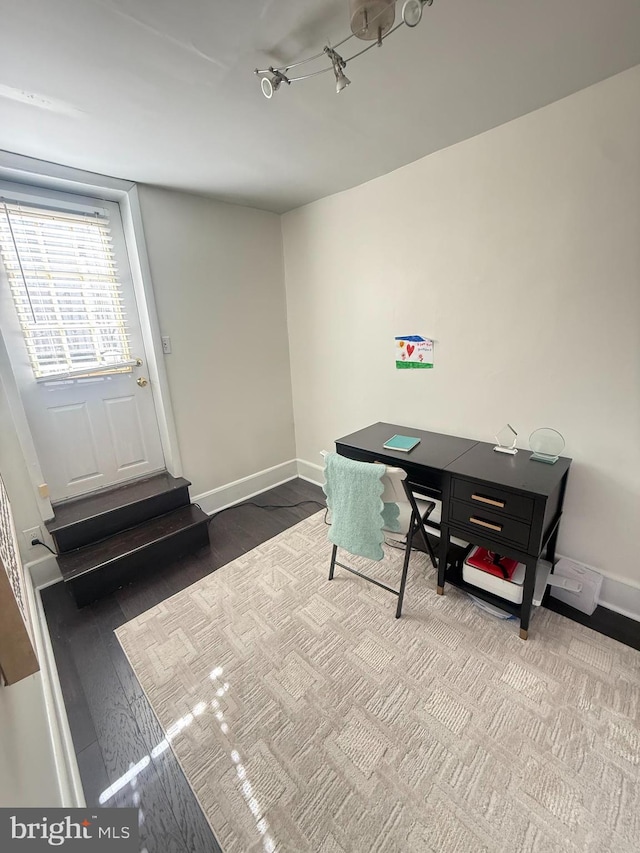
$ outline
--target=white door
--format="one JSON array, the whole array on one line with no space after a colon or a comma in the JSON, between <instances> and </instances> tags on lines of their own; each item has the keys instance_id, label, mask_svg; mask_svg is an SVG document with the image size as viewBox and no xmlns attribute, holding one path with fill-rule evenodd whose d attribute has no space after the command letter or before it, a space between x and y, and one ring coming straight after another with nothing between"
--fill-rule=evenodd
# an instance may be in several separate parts
<instances>
[{"instance_id":1,"label":"white door","mask_svg":"<svg viewBox=\"0 0 640 853\"><path fill-rule=\"evenodd\" d=\"M165 468L152 391L146 370L146 359L119 208L116 203L0 183L0 291L1 327L51 500L60 501L146 475Z\"/></svg>"}]
</instances>

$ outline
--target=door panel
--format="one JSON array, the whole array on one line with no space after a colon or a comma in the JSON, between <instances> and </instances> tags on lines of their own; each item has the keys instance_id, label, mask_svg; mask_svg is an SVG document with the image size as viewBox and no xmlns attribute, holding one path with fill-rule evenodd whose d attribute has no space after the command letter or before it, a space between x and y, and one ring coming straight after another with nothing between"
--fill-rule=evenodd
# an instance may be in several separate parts
<instances>
[{"instance_id":1,"label":"door panel","mask_svg":"<svg viewBox=\"0 0 640 853\"><path fill-rule=\"evenodd\" d=\"M87 261L87 275L74 278L67 274L59 285L55 270L57 245L52 252L51 293L45 291L43 269L49 261L40 255L31 275L27 263L10 267L11 251L17 256L21 249L14 244L7 247L9 229L0 230L0 302L1 328L22 399L40 463L53 503L163 470L164 461L151 382L136 382L148 378L142 334L119 209L115 203L0 183L0 219L3 215L3 197L19 205L46 205L49 209L100 217L109 222L110 245L117 268L117 279L105 277L104 267L97 270L108 286L119 287L122 314L126 319L127 343L124 350L101 349L100 358L109 362L90 369L90 375L73 377L69 374L36 378L25 339L40 334L49 319L70 324L76 321L65 307L65 299L74 298L74 306L87 304L86 315L80 314L81 329L95 316L95 335L90 331L58 345L58 349L91 346L92 337L99 339L104 316L114 317L113 312L105 316L100 295L91 261ZM10 287L21 286L21 279L35 308L25 309L22 299L22 326ZM38 327L39 311L43 312L44 324ZM25 313L31 328L25 332ZM101 241L92 238L91 248ZM78 301L78 287L82 295L82 304ZM83 258L81 246L76 253Z\"/></svg>"},{"instance_id":2,"label":"door panel","mask_svg":"<svg viewBox=\"0 0 640 853\"><path fill-rule=\"evenodd\" d=\"M135 375L131 373L124 376L105 376L82 381L47 382L38 387L35 401L27 395L24 400L33 437L53 500L79 495L148 474L163 467L161 455L158 463L149 453L140 410ZM117 389L128 387L130 393L122 394ZM42 404L45 411L38 410Z\"/></svg>"},{"instance_id":3,"label":"door panel","mask_svg":"<svg viewBox=\"0 0 640 853\"><path fill-rule=\"evenodd\" d=\"M48 408L51 433L55 438L54 446L59 455L59 464L64 474L62 475L69 485L100 476L97 460L98 454L85 401L69 405L53 406Z\"/></svg>"},{"instance_id":4,"label":"door panel","mask_svg":"<svg viewBox=\"0 0 640 853\"><path fill-rule=\"evenodd\" d=\"M148 462L136 396L130 395L117 398L104 399L104 405L118 471L123 471L137 465L144 464Z\"/></svg>"}]
</instances>

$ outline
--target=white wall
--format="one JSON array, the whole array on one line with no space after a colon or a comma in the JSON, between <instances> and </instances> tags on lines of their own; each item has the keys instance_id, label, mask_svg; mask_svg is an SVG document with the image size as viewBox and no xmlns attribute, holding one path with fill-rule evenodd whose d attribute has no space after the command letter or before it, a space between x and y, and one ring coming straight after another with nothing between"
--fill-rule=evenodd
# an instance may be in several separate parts
<instances>
[{"instance_id":1,"label":"white wall","mask_svg":"<svg viewBox=\"0 0 640 853\"><path fill-rule=\"evenodd\" d=\"M303 207L282 217L296 436L298 457L317 464L319 450L340 436L379 420L491 441L495 432L508 421L517 428L522 448L535 427L554 426L566 436L566 454L573 458L559 545L560 552L599 567L609 575L640 585L637 534L640 500L640 66L589 89L359 187ZM393 336L401 334L423 334L437 339L435 370L398 372L394 367Z\"/></svg>"},{"instance_id":2,"label":"white wall","mask_svg":"<svg viewBox=\"0 0 640 853\"><path fill-rule=\"evenodd\" d=\"M20 549L24 560L33 559L45 550L41 547L28 549L20 531L40 525L44 531L35 494L10 409L6 389L0 379L0 475L3 479L10 499Z\"/></svg>"},{"instance_id":3,"label":"white wall","mask_svg":"<svg viewBox=\"0 0 640 853\"><path fill-rule=\"evenodd\" d=\"M17 806L63 806L61 798L50 741L50 733L46 715L41 673L37 673L9 687L0 687L0 782L0 807Z\"/></svg>"},{"instance_id":4,"label":"white wall","mask_svg":"<svg viewBox=\"0 0 640 853\"><path fill-rule=\"evenodd\" d=\"M185 476L193 481L192 494L197 495L295 457L280 220L275 214L176 192L141 186L138 190L161 331L171 337L173 353L165 358Z\"/></svg>"}]
</instances>

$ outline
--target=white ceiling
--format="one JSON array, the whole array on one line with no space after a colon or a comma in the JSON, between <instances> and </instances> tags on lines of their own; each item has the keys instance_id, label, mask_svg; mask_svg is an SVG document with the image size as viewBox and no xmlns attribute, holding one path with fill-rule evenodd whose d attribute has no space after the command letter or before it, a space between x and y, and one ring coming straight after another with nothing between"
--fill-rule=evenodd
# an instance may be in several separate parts
<instances>
[{"instance_id":1,"label":"white ceiling","mask_svg":"<svg viewBox=\"0 0 640 853\"><path fill-rule=\"evenodd\" d=\"M332 73L282 89L269 101L262 97L253 68L288 63L320 51L328 39L334 44L348 33L348 0L0 0L0 149L131 180L186 190L280 212L360 183L526 113L640 63L640 2L636 0L435 0L416 29L403 28L347 68L352 85L336 96Z\"/></svg>"}]
</instances>

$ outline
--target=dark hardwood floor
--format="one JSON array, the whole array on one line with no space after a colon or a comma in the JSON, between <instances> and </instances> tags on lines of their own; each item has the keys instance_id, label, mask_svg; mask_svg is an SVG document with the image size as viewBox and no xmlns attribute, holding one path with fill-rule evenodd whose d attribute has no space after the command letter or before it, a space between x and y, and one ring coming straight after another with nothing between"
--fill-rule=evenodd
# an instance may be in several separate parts
<instances>
[{"instance_id":1,"label":"dark hardwood floor","mask_svg":"<svg viewBox=\"0 0 640 853\"><path fill-rule=\"evenodd\" d=\"M220 849L170 748L153 758L151 752L165 737L113 632L119 626L320 509L313 503L274 510L259 509L246 503L215 516L210 525L210 546L191 556L183 558L79 611L62 582L41 591L87 804L95 805L140 807L142 848L151 853L214 853ZM631 646L640 647L638 623L599 607L591 618L549 598L548 606L564 615ZM297 479L251 499L261 505L281 505L313 500L325 503L321 488ZM132 767L139 766L135 778L125 781Z\"/></svg>"},{"instance_id":2,"label":"dark hardwood floor","mask_svg":"<svg viewBox=\"0 0 640 853\"><path fill-rule=\"evenodd\" d=\"M165 737L113 632L117 627L320 509L317 504L309 503L270 511L243 504L214 517L210 524L210 546L160 569L154 576L144 578L78 611L68 590L61 582L41 591L87 805L138 806L141 812L141 846L151 853L214 853L220 849L170 748L153 758L151 752ZM285 505L311 500L325 502L321 488L298 479L252 498L253 503ZM125 781L132 767L139 766L135 778Z\"/></svg>"},{"instance_id":3,"label":"dark hardwood floor","mask_svg":"<svg viewBox=\"0 0 640 853\"><path fill-rule=\"evenodd\" d=\"M588 627L597 632L605 635L635 649L640 650L640 622L601 606L597 606L593 614L589 615L579 611L551 596L547 592L543 601L544 606L572 620Z\"/></svg>"}]
</instances>

